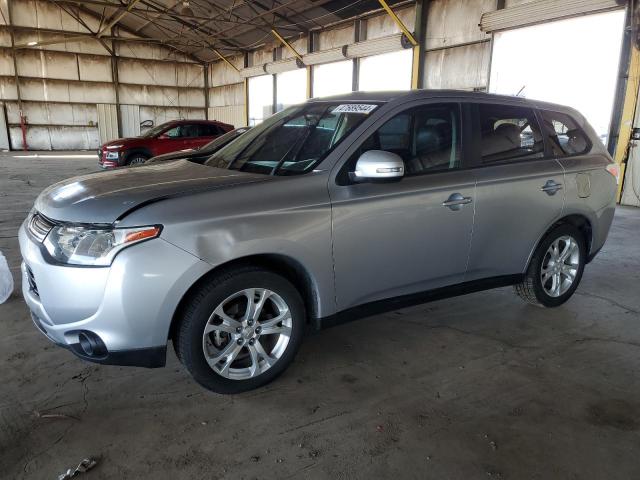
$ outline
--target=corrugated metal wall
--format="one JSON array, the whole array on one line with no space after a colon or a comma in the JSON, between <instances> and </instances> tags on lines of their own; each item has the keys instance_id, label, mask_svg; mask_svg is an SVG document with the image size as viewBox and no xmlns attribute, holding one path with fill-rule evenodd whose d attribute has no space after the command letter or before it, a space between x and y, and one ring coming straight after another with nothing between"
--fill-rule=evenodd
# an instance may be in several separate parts
<instances>
[{"instance_id":1,"label":"corrugated metal wall","mask_svg":"<svg viewBox=\"0 0 640 480\"><path fill-rule=\"evenodd\" d=\"M426 35L425 74L423 88L448 88L470 90L487 90L490 56L490 35L480 31L478 24L482 13L496 9L496 0L430 0L427 18Z\"/></svg>"},{"instance_id":2,"label":"corrugated metal wall","mask_svg":"<svg viewBox=\"0 0 640 480\"><path fill-rule=\"evenodd\" d=\"M477 25L482 14L496 9L497 0L431 0L428 5L426 32L426 52L423 58L425 73L422 88L447 88L471 90L487 90L488 83L491 47L490 43L491 35L482 32ZM240 75L221 61L210 65L210 107L244 106L244 93ZM355 29L353 21L322 30L317 33L316 51L323 51L354 43ZM368 40L391 36L400 33L399 27L385 12L365 18L360 40ZM250 53L249 65L259 65L273 61L273 51L271 45ZM409 30L415 30L416 10L413 5L394 9ZM291 40L301 54L308 52L306 38ZM223 109L210 110L210 115L227 115ZM286 49L282 49L282 58L291 58L291 53ZM233 63L239 67L243 66L239 56ZM507 0L507 7L522 0Z\"/></svg>"},{"instance_id":3,"label":"corrugated metal wall","mask_svg":"<svg viewBox=\"0 0 640 480\"><path fill-rule=\"evenodd\" d=\"M235 68L220 60L210 65L206 83L202 65L161 46L139 43L115 42L119 87L117 91L112 76L112 59L106 49L97 41L58 43L42 48L18 49L17 62L23 112L29 123L28 140L30 148L96 148L100 142L98 104L120 104L121 133L125 135L140 134L140 121L151 120L156 124L175 118L213 118L239 126L245 123L244 80L237 70L245 66L242 55L228 58ZM491 35L481 31L478 25L482 14L497 9L497 0L432 0L427 3L426 47L423 87L484 90L488 87ZM16 43L25 44L31 41L42 41L55 35L35 28L81 33L85 28L53 3L42 0L0 0L4 18L9 18L5 2L12 1L12 22L16 27ZM12 145L20 149L22 140L19 125L18 91L15 81L10 36L0 16L0 97L6 104ZM315 50L326 50L353 43L355 38L355 21L350 21L316 32ZM363 18L360 40L369 40L397 34L400 29L385 12ZM274 61L274 42L249 53L248 65L259 65ZM408 5L393 9L411 31L415 29L415 6ZM301 55L307 52L307 36L289 39ZM278 59L290 59L293 53L280 46L276 55ZM98 27L96 18L84 15L83 20L92 28ZM506 0L506 8L531 0Z\"/></svg>"},{"instance_id":4,"label":"corrugated metal wall","mask_svg":"<svg viewBox=\"0 0 640 480\"><path fill-rule=\"evenodd\" d=\"M231 124L237 127L246 125L245 113L244 80L240 75L238 71L230 66L225 61L220 61L211 65L208 71L209 94L209 103L210 107L208 113L209 119L216 120ZM241 56L238 56L227 59L238 69L243 67L244 60Z\"/></svg>"},{"instance_id":5,"label":"corrugated metal wall","mask_svg":"<svg viewBox=\"0 0 640 480\"><path fill-rule=\"evenodd\" d=\"M113 104L98 104L97 107L98 122L99 138L101 144L119 137L118 128L118 122L117 105Z\"/></svg>"},{"instance_id":6,"label":"corrugated metal wall","mask_svg":"<svg viewBox=\"0 0 640 480\"><path fill-rule=\"evenodd\" d=\"M140 122L141 124L140 109L139 105L120 105L121 117L121 128L123 137L132 137L139 136L141 132Z\"/></svg>"},{"instance_id":7,"label":"corrugated metal wall","mask_svg":"<svg viewBox=\"0 0 640 480\"><path fill-rule=\"evenodd\" d=\"M6 117L5 108L4 104L0 104L0 150L7 150L10 148L8 131L6 121Z\"/></svg>"},{"instance_id":8,"label":"corrugated metal wall","mask_svg":"<svg viewBox=\"0 0 640 480\"><path fill-rule=\"evenodd\" d=\"M245 116L244 105L237 105L233 106L213 107L209 108L209 118L217 120L237 127L244 126L245 122Z\"/></svg>"},{"instance_id":9,"label":"corrugated metal wall","mask_svg":"<svg viewBox=\"0 0 640 480\"><path fill-rule=\"evenodd\" d=\"M16 60L23 114L27 117L27 144L30 149L96 149L101 142L97 104L116 104L117 96L121 105L129 104L141 107L138 121L151 120L158 124L170 118L205 118L204 67L166 48L151 44L116 42L115 49L119 86L117 94L112 71L112 57L99 41L87 40L80 42L59 43L35 48L22 48L16 51ZM0 99L6 102L12 148L22 148L22 134L20 128L20 114L9 30L4 19L9 19L7 1L11 1L11 22L15 27L15 45L26 45L30 42L59 38L60 34L35 29L46 29L58 32L86 33L86 29L54 3L41 0L0 0L1 13L0 18ZM95 31L100 20L80 12L83 21ZM133 133L136 128L125 128Z\"/></svg>"}]
</instances>

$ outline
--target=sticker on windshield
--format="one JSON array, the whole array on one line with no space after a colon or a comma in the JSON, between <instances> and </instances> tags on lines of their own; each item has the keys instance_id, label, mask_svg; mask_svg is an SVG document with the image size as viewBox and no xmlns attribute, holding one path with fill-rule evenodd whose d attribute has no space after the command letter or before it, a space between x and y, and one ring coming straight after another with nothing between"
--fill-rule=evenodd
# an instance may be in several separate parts
<instances>
[{"instance_id":1,"label":"sticker on windshield","mask_svg":"<svg viewBox=\"0 0 640 480\"><path fill-rule=\"evenodd\" d=\"M372 112L377 106L376 104L341 104L332 110L332 114L341 113L353 113L368 114Z\"/></svg>"}]
</instances>

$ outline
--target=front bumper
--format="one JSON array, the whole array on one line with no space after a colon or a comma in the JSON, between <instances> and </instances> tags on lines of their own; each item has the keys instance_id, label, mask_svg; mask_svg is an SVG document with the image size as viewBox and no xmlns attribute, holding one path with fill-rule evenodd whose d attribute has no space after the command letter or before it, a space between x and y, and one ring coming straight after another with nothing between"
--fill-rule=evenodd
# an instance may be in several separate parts
<instances>
[{"instance_id":1,"label":"front bumper","mask_svg":"<svg viewBox=\"0 0 640 480\"><path fill-rule=\"evenodd\" d=\"M41 245L27 234L24 223L19 232L20 247L23 258L21 270L23 295L36 325L51 341L71 351L83 359L99 363L151 367L163 366L170 326L176 307L190 286L211 268L207 263L159 238L131 246L118 254L110 267L75 267L48 263L41 251ZM87 355L86 339L95 340L96 347Z\"/></svg>"},{"instance_id":2,"label":"front bumper","mask_svg":"<svg viewBox=\"0 0 640 480\"><path fill-rule=\"evenodd\" d=\"M118 152L118 158L111 158L107 159L106 156L109 151L98 149L98 164L100 168L105 169L116 168L121 166L121 162L123 158L123 153Z\"/></svg>"}]
</instances>

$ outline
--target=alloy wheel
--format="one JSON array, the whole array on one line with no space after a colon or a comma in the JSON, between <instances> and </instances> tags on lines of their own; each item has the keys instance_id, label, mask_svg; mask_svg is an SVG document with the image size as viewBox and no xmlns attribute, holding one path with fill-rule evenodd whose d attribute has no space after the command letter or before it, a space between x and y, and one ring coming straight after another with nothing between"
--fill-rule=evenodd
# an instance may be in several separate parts
<instances>
[{"instance_id":1,"label":"alloy wheel","mask_svg":"<svg viewBox=\"0 0 640 480\"><path fill-rule=\"evenodd\" d=\"M248 288L229 296L216 307L206 323L203 334L202 347L207 363L220 376L235 380L244 380L256 377L271 368L283 355L289 343L292 329L292 317L288 305L276 292L262 288Z\"/></svg>"},{"instance_id":2,"label":"alloy wheel","mask_svg":"<svg viewBox=\"0 0 640 480\"><path fill-rule=\"evenodd\" d=\"M552 297L559 297L568 291L574 282L580 265L580 249L576 240L567 234L554 240L548 248L543 258L540 275L542 286L546 294Z\"/></svg>"}]
</instances>

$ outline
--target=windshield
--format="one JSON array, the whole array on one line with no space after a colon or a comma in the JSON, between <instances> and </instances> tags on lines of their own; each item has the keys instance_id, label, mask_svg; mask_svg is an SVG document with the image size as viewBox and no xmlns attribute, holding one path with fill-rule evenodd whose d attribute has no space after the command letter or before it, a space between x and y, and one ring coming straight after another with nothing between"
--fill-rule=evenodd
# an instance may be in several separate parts
<instances>
[{"instance_id":1,"label":"windshield","mask_svg":"<svg viewBox=\"0 0 640 480\"><path fill-rule=\"evenodd\" d=\"M155 137L159 134L170 125L171 122L166 122L168 123L164 123L152 128L140 136L143 138L151 138Z\"/></svg>"},{"instance_id":2,"label":"windshield","mask_svg":"<svg viewBox=\"0 0 640 480\"><path fill-rule=\"evenodd\" d=\"M242 127L230 131L216 138L198 149L206 153L209 150L213 151L218 149L227 144L239 136L243 134L248 131L252 127Z\"/></svg>"},{"instance_id":3,"label":"windshield","mask_svg":"<svg viewBox=\"0 0 640 480\"><path fill-rule=\"evenodd\" d=\"M359 104L332 102L314 102L291 107L271 117L214 154L204 165L215 167L271 175L291 175L309 172L322 160L355 128L376 108L378 104Z\"/></svg>"}]
</instances>

